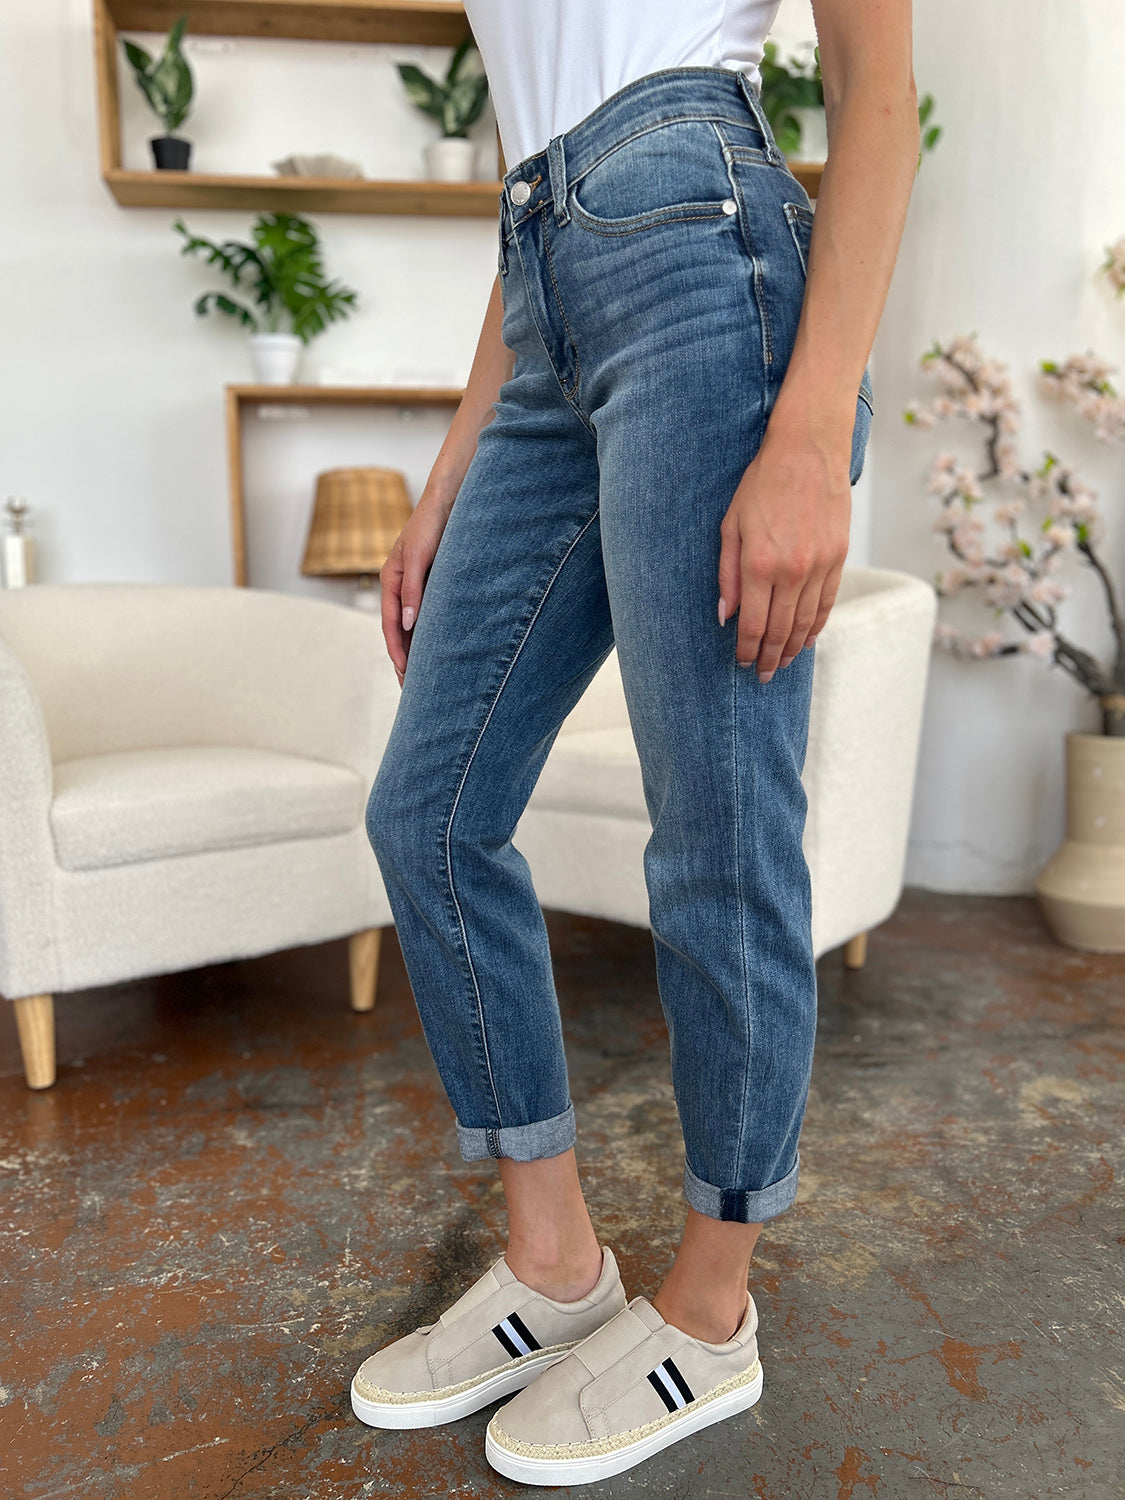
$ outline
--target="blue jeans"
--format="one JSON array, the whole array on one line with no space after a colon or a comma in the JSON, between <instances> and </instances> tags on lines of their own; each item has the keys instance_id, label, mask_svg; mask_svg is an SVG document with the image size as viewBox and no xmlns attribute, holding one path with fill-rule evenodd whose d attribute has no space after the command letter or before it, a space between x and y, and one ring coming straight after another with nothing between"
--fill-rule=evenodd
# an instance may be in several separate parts
<instances>
[{"instance_id":1,"label":"blue jeans","mask_svg":"<svg viewBox=\"0 0 1125 1500\"><path fill-rule=\"evenodd\" d=\"M790 356L804 290L811 205L777 147L756 92L740 73L710 66L655 71L629 84L505 175L498 233L504 340L517 357L459 489L424 589L393 729L368 801L367 824L428 1043L453 1109L462 1158L542 1159L574 1145L575 1121L545 925L526 861L510 840L561 724L615 645L653 831L643 854L660 997L669 1030L672 1080L685 1143L684 1196L703 1215L752 1223L780 1214L794 1199L817 1012L809 876L801 845L807 800L801 783L815 654L808 648L766 684L735 661L735 624L717 622L720 522L760 442ZM868 373L857 396L851 479L861 469L870 419Z\"/></svg>"}]
</instances>

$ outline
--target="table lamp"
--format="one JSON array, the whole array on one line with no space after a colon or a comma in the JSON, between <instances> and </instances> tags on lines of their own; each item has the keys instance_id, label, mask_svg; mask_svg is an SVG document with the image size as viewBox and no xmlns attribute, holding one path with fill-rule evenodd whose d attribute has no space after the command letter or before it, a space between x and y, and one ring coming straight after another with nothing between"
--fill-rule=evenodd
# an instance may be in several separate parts
<instances>
[{"instance_id":1,"label":"table lamp","mask_svg":"<svg viewBox=\"0 0 1125 1500\"><path fill-rule=\"evenodd\" d=\"M372 583L385 563L395 539L412 512L404 475L396 469L372 467L334 469L323 472L317 478L315 502L301 570L304 576L343 576L357 579L353 602L356 606L376 610L377 598Z\"/></svg>"}]
</instances>

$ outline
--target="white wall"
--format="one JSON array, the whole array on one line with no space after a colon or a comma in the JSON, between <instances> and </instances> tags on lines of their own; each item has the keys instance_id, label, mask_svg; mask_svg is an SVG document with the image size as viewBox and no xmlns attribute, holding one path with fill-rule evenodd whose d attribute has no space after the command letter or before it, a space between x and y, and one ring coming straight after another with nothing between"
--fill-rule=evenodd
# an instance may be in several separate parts
<instances>
[{"instance_id":1,"label":"white wall","mask_svg":"<svg viewBox=\"0 0 1125 1500\"><path fill-rule=\"evenodd\" d=\"M1094 276L1107 244L1125 233L1125 10L1118 0L914 0L914 70L919 93L933 92L944 138L921 166L872 363L877 411L870 442L871 488L865 560L930 578L949 556L928 528L936 510L923 493L925 468L943 447L982 463L977 428L942 423L927 433L904 426L901 413L909 400L937 394L918 359L934 340L976 331L986 351L1009 364L1026 419L1020 442L1024 465L1034 467L1047 447L1078 466L1100 490L1109 533L1104 553L1125 595L1125 490L1121 452L1096 443L1079 418L1050 404L1036 391L1036 362L1091 348L1125 366L1125 300L1115 300L1107 278ZM1099 729L1094 702L1060 671L1023 659L964 663L938 652L933 660L906 880L938 890L1025 892L1063 834L1063 731ZM1110 640L1104 609L1089 570L1076 565L1066 578L1075 590L1062 615L1074 638L1108 659ZM776 34L782 45L814 34L807 0L784 0ZM976 634L994 625L987 610L968 614Z\"/></svg>"},{"instance_id":2,"label":"white wall","mask_svg":"<svg viewBox=\"0 0 1125 1500\"><path fill-rule=\"evenodd\" d=\"M243 340L236 329L194 319L190 303L211 281L201 267L180 259L169 210L118 209L98 176L87 0L42 0L0 8L0 110L5 306L0 331L0 497L23 492L35 506L45 578L228 582L230 559L221 386L250 376ZM987 350L1010 362L1028 415L1023 454L1031 462L1045 445L1078 462L1101 489L1111 532L1106 555L1125 587L1125 541L1120 454L1094 445L1083 426L1038 398L1032 377L1037 359L1091 347L1115 359L1125 355L1125 306L1092 276L1105 244L1125 232L1125 175L1119 170L1125 129L1125 13L1118 0L915 0L915 71L920 91L934 92L945 138L921 169L872 365L877 408L865 476L856 492L852 557L929 576L944 562L921 485L928 460L939 447L978 451L950 426L916 433L900 421L906 401L932 392L917 360L931 340L977 329ZM1024 891L1062 834L1062 731L1097 726L1093 707L1068 680L1029 661L962 663L935 656L906 878L934 889ZM359 159L368 174L422 175L420 149L432 126L404 105L391 60L410 57L438 66L445 52L197 39L189 47L202 97L189 127L199 169L262 171L290 150L330 149ZM364 310L313 345L304 368L358 379L464 380L496 263L493 221L316 215L331 272L361 290ZM334 413L247 425L252 581L342 596L343 584L298 579L295 572L316 471L345 462L390 462L405 468L415 498L442 433L442 417ZM1108 639L1090 579L1077 573L1067 616L1081 640L1103 649ZM126 164L143 165L150 122L124 76ZM775 34L782 42L813 35L807 0L784 0ZM186 220L211 236L244 233L250 213L188 213ZM478 124L482 176L492 174L492 116Z\"/></svg>"},{"instance_id":3,"label":"white wall","mask_svg":"<svg viewBox=\"0 0 1125 1500\"><path fill-rule=\"evenodd\" d=\"M32 6L0 5L0 193L5 229L0 247L7 293L0 333L0 497L23 493L34 507L43 578L54 581L131 579L223 583L232 579L222 385L253 378L242 331L225 320L196 318L191 305L202 290L224 284L201 263L183 258L171 224L180 210L119 208L99 176L89 0L44 0ZM422 145L437 128L407 103L393 61L414 60L437 71L449 49L332 46L288 41L194 38L185 46L196 75L197 106L182 132L194 141L193 168L270 175L272 160L295 151L330 150L359 161L367 176L423 177ZM303 375L314 382L327 366L338 380L462 384L467 377L496 263L496 225L492 219L311 215L321 235L328 271L359 291L363 309L313 342L304 355ZM347 598L344 582L301 579L295 572L318 470L346 463L387 463L404 469L415 500L449 421L447 413L330 412L245 423L252 582ZM148 165L148 136L160 132L123 64L124 165ZM181 211L189 227L212 237L245 237L253 213ZM471 133L480 142L478 175L491 179L496 166L494 121L489 107Z\"/></svg>"}]
</instances>

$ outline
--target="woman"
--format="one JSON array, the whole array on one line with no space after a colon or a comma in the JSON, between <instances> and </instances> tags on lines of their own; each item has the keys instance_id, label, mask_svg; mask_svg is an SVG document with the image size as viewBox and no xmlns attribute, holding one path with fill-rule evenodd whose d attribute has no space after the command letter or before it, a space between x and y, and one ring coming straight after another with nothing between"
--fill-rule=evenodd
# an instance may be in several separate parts
<instances>
[{"instance_id":1,"label":"woman","mask_svg":"<svg viewBox=\"0 0 1125 1500\"><path fill-rule=\"evenodd\" d=\"M496 278L466 392L423 493L382 574L383 631L403 692L366 821L428 1041L452 1105L463 1159L496 1158L510 1215L507 1251L431 1327L408 1334L364 1360L351 1387L355 1413L376 1427L436 1426L513 1394L488 1426L486 1456L506 1476L549 1486L602 1478L757 1400L761 1385L748 1266L761 1225L793 1202L815 1027L816 992L802 785L815 640L833 605L849 541L850 489L862 466L871 412L866 366L896 256L919 150L909 0L814 0L831 148L815 214L777 146L760 102L757 68L775 0L465 0L491 85L505 157ZM560 724L616 646L653 829L644 856L657 970L685 1151L686 1230L660 1291L627 1301L610 1248L599 1244L578 1185L574 1119L545 929L526 863L510 839Z\"/></svg>"}]
</instances>

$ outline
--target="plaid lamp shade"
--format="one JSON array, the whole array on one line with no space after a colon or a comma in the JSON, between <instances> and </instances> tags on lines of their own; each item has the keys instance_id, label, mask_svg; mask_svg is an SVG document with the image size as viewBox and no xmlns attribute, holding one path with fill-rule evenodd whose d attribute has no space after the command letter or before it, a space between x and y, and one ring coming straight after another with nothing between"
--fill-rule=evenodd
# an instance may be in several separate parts
<instances>
[{"instance_id":1,"label":"plaid lamp shade","mask_svg":"<svg viewBox=\"0 0 1125 1500\"><path fill-rule=\"evenodd\" d=\"M328 470L318 475L313 513L300 573L311 576L356 576L377 574L385 563L395 539L412 512L404 475L396 469L370 467Z\"/></svg>"}]
</instances>

